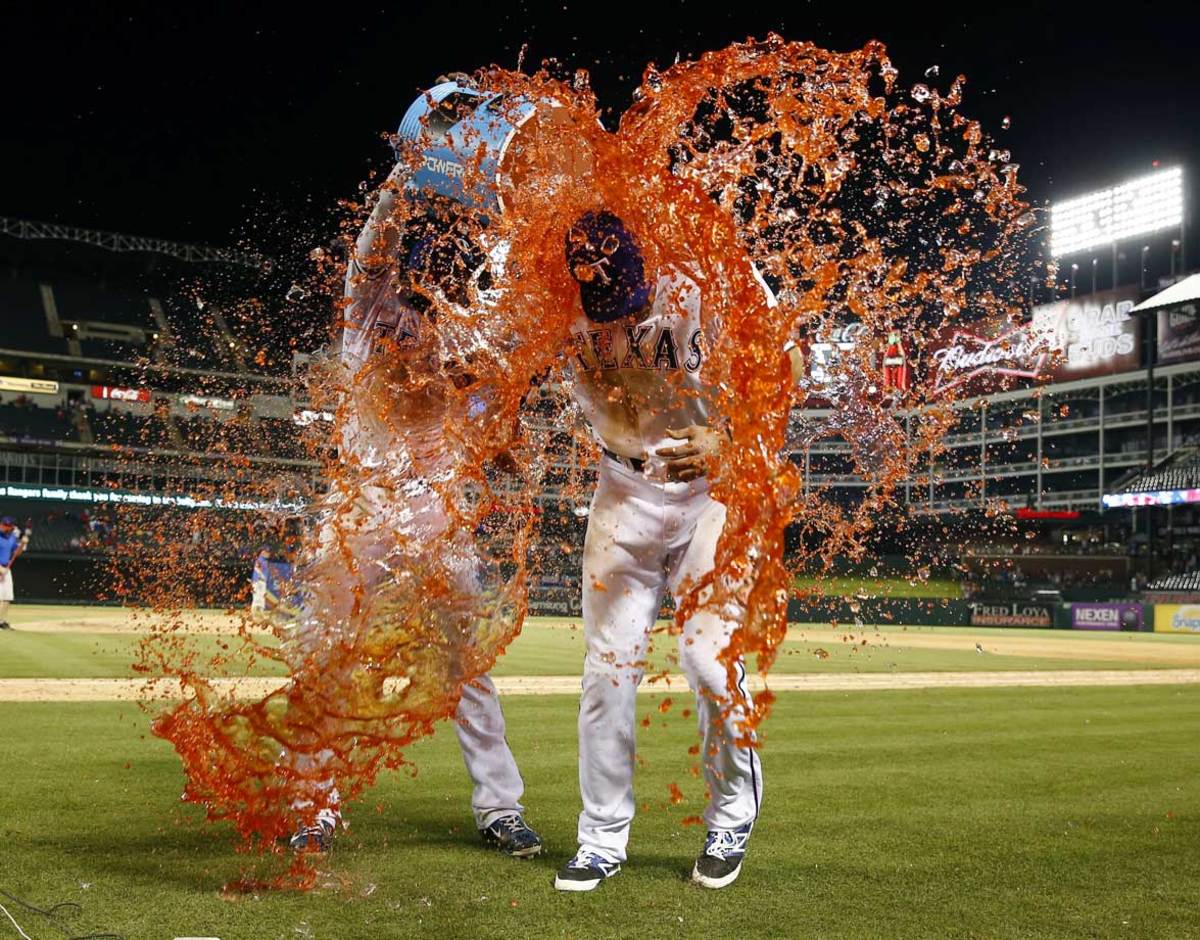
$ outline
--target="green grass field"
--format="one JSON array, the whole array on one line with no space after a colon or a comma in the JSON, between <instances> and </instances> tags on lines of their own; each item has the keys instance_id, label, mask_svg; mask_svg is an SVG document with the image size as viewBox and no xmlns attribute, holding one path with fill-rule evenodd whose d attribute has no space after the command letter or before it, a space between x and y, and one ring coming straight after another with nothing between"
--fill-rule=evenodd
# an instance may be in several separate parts
<instances>
[{"instance_id":1,"label":"green grass field","mask_svg":"<svg viewBox=\"0 0 1200 940\"><path fill-rule=\"evenodd\" d=\"M1150 668L1177 665L1200 665L1200 642L1191 636L1156 634L1115 634L1116 640L1130 646L1129 658L1102 658L1088 653L1092 644L1108 645L1115 641L1112 633L983 628L940 628L888 626L861 628L806 624L797 626L781 650L773 671L780 674L847 672L908 672ZM31 605L14 608L11 620L17 629L3 637L0 678L101 678L131 676L138 636L134 633L102 632L119 612L87 609ZM556 618L530 618L521 634L497 662L495 676L575 675L581 671L584 643L578 623ZM994 649L989 637L1004 641L1055 639L1059 648L1043 652L1034 645L1018 654ZM1196 652L1189 663L1142 661L1138 652L1153 653L1167 646ZM676 648L674 639L662 634L655 637L651 661L654 668L669 667L667 653ZM186 638L204 659L219 651L218 643L230 644L230 638L202 635ZM75 622L77 632L26 632L20 628L32 622L42 623L58 618ZM231 670L231 674L283 675L286 671L273 661L259 660L252 668ZM959 648L931 648L917 644L928 636L963 637ZM975 649L976 638L988 653L981 656Z\"/></svg>"},{"instance_id":2,"label":"green grass field","mask_svg":"<svg viewBox=\"0 0 1200 940\"><path fill-rule=\"evenodd\" d=\"M550 886L555 868L573 851L578 798L574 696L515 696L504 699L510 739L526 780L528 814L548 843L544 858L520 863L480 848L468 811L469 788L449 726L411 751L417 774L386 773L353 812L310 893L225 894L221 887L247 874L269 875L278 862L234 854L229 831L204 824L196 807L179 803L183 780L171 747L148 734L146 715L132 704L0 702L0 890L43 909L66 900L81 905L47 919L0 894L0 899L31 939L106 933L132 940L179 937L298 940L419 937L676 938L758 937L995 940L1200 937L1200 685L782 693L764 733L765 801L743 875L729 890L708 893L686 881L704 834L680 821L701 810L703 797L687 752L696 730L676 709L661 715L655 694L639 700L651 727L639 730L638 815L625 871L592 895L561 896ZM1147 654L1200 655L1198 638L1021 630L894 629L853 655L838 631L805 626L779 664L809 671L869 670L891 656L892 670L1121 667L1097 652L1127 641L1130 668L1145 668ZM25 633L19 628L33 619L81 619L78 609L17 608L13 632L0 634L0 677L125 675L132 635L114 633ZM583 635L548 621L532 623L496 672L517 675L578 673ZM1057 644L1055 657L973 652L978 635L986 645ZM970 652L898 644L969 640ZM671 806L668 785L680 784L687 801ZM0 939L20 936L0 914ZM813 644L829 648L826 660L811 654Z\"/></svg>"},{"instance_id":3,"label":"green grass field","mask_svg":"<svg viewBox=\"0 0 1200 940\"><path fill-rule=\"evenodd\" d=\"M956 579L946 578L932 578L921 580L890 576L873 578L866 576L847 575L818 577L800 576L794 579L793 585L796 589L819 588L825 595L833 597L863 594L875 597L904 598L902 597L958 599L962 596L961 582Z\"/></svg>"}]
</instances>

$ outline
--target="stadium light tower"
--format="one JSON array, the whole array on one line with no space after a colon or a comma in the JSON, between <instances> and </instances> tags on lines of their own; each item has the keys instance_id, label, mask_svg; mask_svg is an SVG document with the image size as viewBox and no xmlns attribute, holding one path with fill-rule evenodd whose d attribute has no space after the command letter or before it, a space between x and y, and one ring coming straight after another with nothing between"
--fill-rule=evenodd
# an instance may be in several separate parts
<instances>
[{"instance_id":1,"label":"stadium light tower","mask_svg":"<svg viewBox=\"0 0 1200 940\"><path fill-rule=\"evenodd\" d=\"M1114 187L1052 205L1050 213L1050 255L1057 258L1105 246L1112 246L1113 268L1113 287L1117 282L1117 245L1127 239L1178 226L1181 255L1183 244L1183 171L1180 166L1156 171Z\"/></svg>"}]
</instances>

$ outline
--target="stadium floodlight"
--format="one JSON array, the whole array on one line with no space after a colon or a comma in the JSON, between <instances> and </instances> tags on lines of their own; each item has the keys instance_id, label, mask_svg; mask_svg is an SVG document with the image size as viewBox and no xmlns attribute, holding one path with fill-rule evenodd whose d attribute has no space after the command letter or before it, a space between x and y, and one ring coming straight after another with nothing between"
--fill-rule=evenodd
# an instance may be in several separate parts
<instances>
[{"instance_id":1,"label":"stadium floodlight","mask_svg":"<svg viewBox=\"0 0 1200 940\"><path fill-rule=\"evenodd\" d=\"M1183 172L1180 166L1157 171L1118 186L1052 205L1050 213L1051 243L1051 256L1059 257L1118 242L1129 238L1181 225L1183 212Z\"/></svg>"}]
</instances>

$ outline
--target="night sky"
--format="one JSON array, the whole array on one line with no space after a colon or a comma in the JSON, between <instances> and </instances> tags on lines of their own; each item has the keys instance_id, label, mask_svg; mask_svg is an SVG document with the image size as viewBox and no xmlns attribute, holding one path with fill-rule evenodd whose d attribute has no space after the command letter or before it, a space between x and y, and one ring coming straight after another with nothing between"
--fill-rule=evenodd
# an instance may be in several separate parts
<instances>
[{"instance_id":1,"label":"night sky","mask_svg":"<svg viewBox=\"0 0 1200 940\"><path fill-rule=\"evenodd\" d=\"M440 73L495 63L514 68L521 45L528 42L527 69L549 56L592 72L594 86L613 118L625 108L646 62L662 64L771 30L836 49L855 48L876 37L886 43L906 85L922 80L925 69L937 63L944 88L959 71L969 78L963 113L981 118L1022 167L1020 177L1036 200L1068 197L1162 165L1181 162L1200 175L1200 13L1196 4L1128 4L1120 15L1101 12L1099 3L1081 7L987 3L941 8L925 3L894 3L881 13L866 4L736 2L728 13L712 13L699 3L495 2L487 4L329 4L321 15L298 13L303 5L137 4L6 4L3 55L5 88L0 214L219 245L251 242L269 252L317 239L331 228L337 198L352 195L368 170L389 160L384 140L412 99Z\"/></svg>"}]
</instances>

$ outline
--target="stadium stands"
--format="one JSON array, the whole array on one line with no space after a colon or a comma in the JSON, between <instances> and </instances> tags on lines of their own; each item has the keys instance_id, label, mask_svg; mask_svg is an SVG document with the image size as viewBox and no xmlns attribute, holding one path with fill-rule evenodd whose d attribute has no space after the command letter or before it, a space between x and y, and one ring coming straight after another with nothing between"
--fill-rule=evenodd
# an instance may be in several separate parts
<instances>
[{"instance_id":1,"label":"stadium stands","mask_svg":"<svg viewBox=\"0 0 1200 940\"><path fill-rule=\"evenodd\" d=\"M61 407L41 407L30 401L20 399L0 405L0 435L21 440L48 442L67 440L77 440L75 429L66 410Z\"/></svg>"},{"instance_id":2,"label":"stadium stands","mask_svg":"<svg viewBox=\"0 0 1200 940\"><path fill-rule=\"evenodd\" d=\"M1149 472L1140 474L1119 488L1118 493L1139 493L1200 488L1200 451L1190 449L1173 454Z\"/></svg>"},{"instance_id":3,"label":"stadium stands","mask_svg":"<svg viewBox=\"0 0 1200 940\"><path fill-rule=\"evenodd\" d=\"M147 296L131 290L110 287L94 283L55 279L51 284L58 315L64 321L98 321L104 323L132 326L151 331L157 330Z\"/></svg>"},{"instance_id":4,"label":"stadium stands","mask_svg":"<svg viewBox=\"0 0 1200 940\"><path fill-rule=\"evenodd\" d=\"M1157 579L1146 586L1145 590L1149 592L1171 592L1194 593L1200 592L1200 571L1193 570L1181 573L1173 574Z\"/></svg>"},{"instance_id":5,"label":"stadium stands","mask_svg":"<svg viewBox=\"0 0 1200 940\"><path fill-rule=\"evenodd\" d=\"M3 329L0 333L0 348L65 355L68 351L65 339L51 336L39 284L31 279L0 276L0 320L3 324Z\"/></svg>"},{"instance_id":6,"label":"stadium stands","mask_svg":"<svg viewBox=\"0 0 1200 940\"><path fill-rule=\"evenodd\" d=\"M257 421L256 430L260 432L257 442L261 449L265 444L265 452L271 456L292 459L310 459L311 455L303 440L300 430L292 420L272 418L262 418Z\"/></svg>"},{"instance_id":7,"label":"stadium stands","mask_svg":"<svg viewBox=\"0 0 1200 940\"><path fill-rule=\"evenodd\" d=\"M113 408L103 411L88 409L88 420L96 443L149 448L173 446L172 437L164 420L154 415L137 413Z\"/></svg>"}]
</instances>

